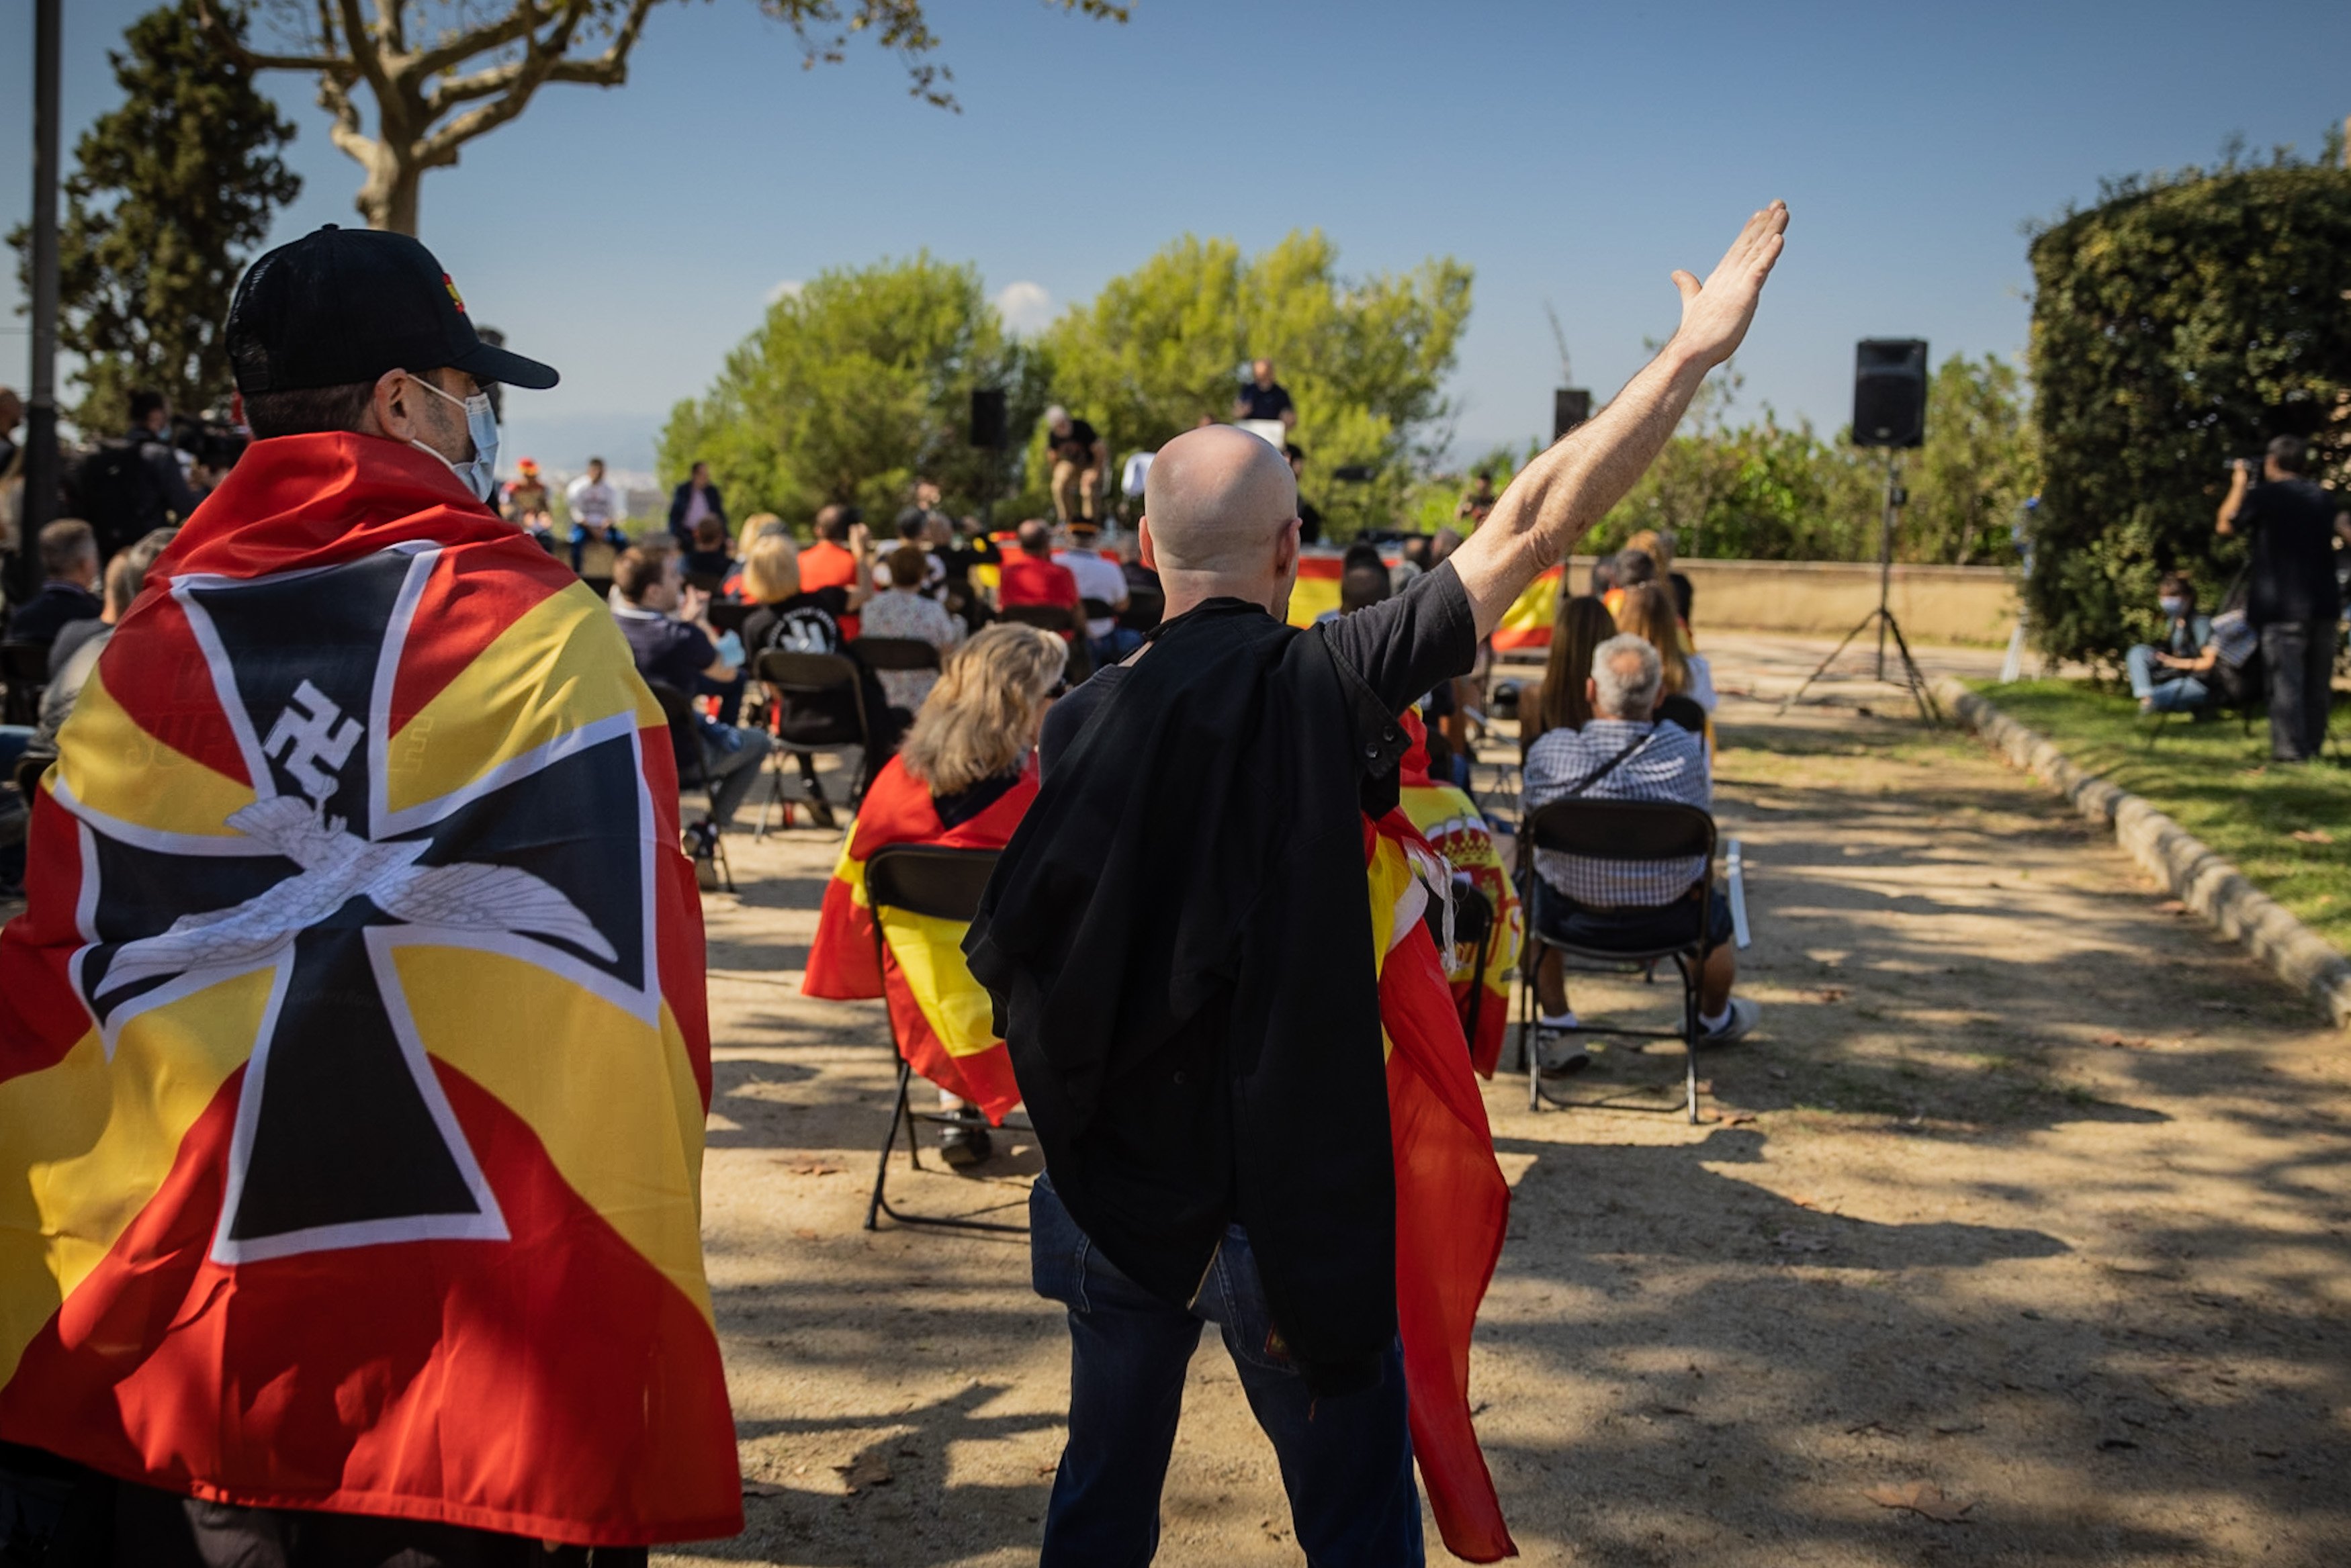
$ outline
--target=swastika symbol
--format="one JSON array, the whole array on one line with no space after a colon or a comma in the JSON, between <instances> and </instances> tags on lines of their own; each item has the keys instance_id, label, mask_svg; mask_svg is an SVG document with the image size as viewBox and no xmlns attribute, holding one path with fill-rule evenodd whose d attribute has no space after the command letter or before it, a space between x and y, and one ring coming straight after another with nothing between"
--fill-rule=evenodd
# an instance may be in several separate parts
<instances>
[{"instance_id":1,"label":"swastika symbol","mask_svg":"<svg viewBox=\"0 0 2351 1568\"><path fill-rule=\"evenodd\" d=\"M364 733L359 720L344 717L340 708L307 678L298 687L292 702L282 710L263 744L264 753L284 764L314 803L324 803L336 790L340 781L319 764L340 771Z\"/></svg>"}]
</instances>

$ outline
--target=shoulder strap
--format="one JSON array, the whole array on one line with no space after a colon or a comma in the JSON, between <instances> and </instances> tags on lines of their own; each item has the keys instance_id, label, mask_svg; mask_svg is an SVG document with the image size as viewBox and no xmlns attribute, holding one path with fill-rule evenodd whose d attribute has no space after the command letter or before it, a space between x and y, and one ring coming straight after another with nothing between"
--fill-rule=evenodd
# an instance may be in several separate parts
<instances>
[{"instance_id":1,"label":"shoulder strap","mask_svg":"<svg viewBox=\"0 0 2351 1568\"><path fill-rule=\"evenodd\" d=\"M1653 722L1652 729L1635 739L1610 759L1587 774L1565 792L1564 798L1579 797L1656 737L1656 728Z\"/></svg>"}]
</instances>

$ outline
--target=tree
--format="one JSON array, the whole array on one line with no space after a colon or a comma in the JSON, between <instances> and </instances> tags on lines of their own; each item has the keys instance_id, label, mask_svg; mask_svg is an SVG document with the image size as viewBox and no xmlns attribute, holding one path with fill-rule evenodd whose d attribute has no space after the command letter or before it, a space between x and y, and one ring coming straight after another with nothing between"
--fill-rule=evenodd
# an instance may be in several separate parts
<instances>
[{"instance_id":1,"label":"tree","mask_svg":"<svg viewBox=\"0 0 2351 1568\"><path fill-rule=\"evenodd\" d=\"M1911 499L1903 517L1899 553L1906 558L1957 566L2011 561L2011 530L2021 507L2038 487L2038 462L2019 369L1993 355L1979 361L1953 355L1938 369L1929 385L1926 442L1905 473Z\"/></svg>"},{"instance_id":2,"label":"tree","mask_svg":"<svg viewBox=\"0 0 2351 1568\"><path fill-rule=\"evenodd\" d=\"M210 48L196 0L178 0L141 16L125 32L125 48L108 57L126 101L95 121L76 144L76 170L64 184L67 210L60 232L60 347L81 358L82 400L68 416L86 433L114 433L125 423L125 395L133 386L154 386L187 410L225 410L233 381L222 333L233 288L251 249L266 237L273 210L296 199L300 182L277 155L296 131L252 85L250 70ZM21 226L9 236L29 268L29 238Z\"/></svg>"},{"instance_id":3,"label":"tree","mask_svg":"<svg viewBox=\"0 0 2351 1568\"><path fill-rule=\"evenodd\" d=\"M2188 569L2215 590L2233 576L2242 547L2215 537L2213 522L2228 459L2256 456L2270 437L2289 432L2311 439L2318 472L2339 480L2351 455L2351 311L2346 311L2344 256L2351 254L2351 170L2298 164L2284 153L2271 167L2198 171L2110 184L2100 205L2050 225L2030 245L2036 282L2031 358L2043 484L2034 525L2035 566L2025 589L2039 642L2051 656L2108 659L2152 628L2155 580L2165 570Z\"/></svg>"},{"instance_id":4,"label":"tree","mask_svg":"<svg viewBox=\"0 0 2351 1568\"><path fill-rule=\"evenodd\" d=\"M1347 280L1339 274L1337 247L1317 232L1295 233L1268 251L1245 259L1233 241L1186 236L1162 249L1134 272L1110 281L1090 305L1071 308L1044 337L1055 398L1098 428L1116 453L1156 448L1206 417L1227 420L1245 362L1254 357L1272 358L1299 410L1294 441L1311 456L1304 489L1342 538L1374 519L1384 523L1402 510L1416 465L1426 463L1449 439L1451 407L1442 393L1471 305L1472 269L1450 258L1430 260L1408 274ZM1027 503L1043 505L1043 463L1031 460ZM1370 481L1343 483L1334 476L1341 466L1372 469ZM1031 458L1042 456L1042 430L1031 435Z\"/></svg>"},{"instance_id":5,"label":"tree","mask_svg":"<svg viewBox=\"0 0 2351 1568\"><path fill-rule=\"evenodd\" d=\"M248 68L309 72L318 82L318 102L331 114L330 137L365 171L355 205L371 227L416 234L422 178L431 169L455 166L464 144L519 117L540 88L553 82L616 87L625 83L629 59L658 0L373 0L366 15L360 0L256 0L279 47L250 50L235 23L235 0L201 0L218 43ZM760 10L792 27L807 67L841 60L850 34L866 34L906 62L913 95L951 109L950 72L932 59L939 41L929 28L922 0L759 0ZM1068 11L1123 21L1128 8L1111 0L1046 0ZM371 133L358 101L362 93L373 106Z\"/></svg>"},{"instance_id":6,"label":"tree","mask_svg":"<svg viewBox=\"0 0 2351 1568\"><path fill-rule=\"evenodd\" d=\"M695 461L708 461L737 516L768 509L800 523L827 503L858 503L884 523L904 501L918 474L939 479L952 505L970 508L996 493L990 456L964 443L970 392L977 386L1006 386L1014 416L1032 421L1043 406L1042 377L1029 351L1008 340L975 266L942 264L925 254L908 261L829 271L770 306L762 327L736 348L705 397L677 404L658 443L664 481L682 480Z\"/></svg>"}]
</instances>

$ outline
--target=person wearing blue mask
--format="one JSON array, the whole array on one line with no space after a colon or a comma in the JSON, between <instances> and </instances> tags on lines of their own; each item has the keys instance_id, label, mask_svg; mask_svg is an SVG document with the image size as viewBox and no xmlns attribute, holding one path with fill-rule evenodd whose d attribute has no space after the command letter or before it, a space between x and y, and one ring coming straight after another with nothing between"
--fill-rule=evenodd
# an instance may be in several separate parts
<instances>
[{"instance_id":1,"label":"person wearing blue mask","mask_svg":"<svg viewBox=\"0 0 2351 1568\"><path fill-rule=\"evenodd\" d=\"M2175 711L2191 712L2205 707L2212 697L2211 673L2219 659L2210 618L2196 613L2195 587L2183 574L2167 574L2158 584L2158 604L2166 618L2166 634L2161 644L2137 644L2126 650L2126 662L2130 686L2143 713Z\"/></svg>"}]
</instances>

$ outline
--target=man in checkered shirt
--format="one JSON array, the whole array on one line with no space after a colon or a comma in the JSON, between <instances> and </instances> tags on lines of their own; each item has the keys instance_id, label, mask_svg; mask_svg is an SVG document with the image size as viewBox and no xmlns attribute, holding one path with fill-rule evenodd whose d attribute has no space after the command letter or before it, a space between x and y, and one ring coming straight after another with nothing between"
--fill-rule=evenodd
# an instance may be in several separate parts
<instances>
[{"instance_id":1,"label":"man in checkered shirt","mask_svg":"<svg viewBox=\"0 0 2351 1568\"><path fill-rule=\"evenodd\" d=\"M1523 802L1529 813L1558 798L1671 801L1711 811L1710 780L1702 738L1678 725L1650 718L1661 693L1662 670L1656 650L1643 638L1620 634L1595 649L1588 694L1594 718L1581 730L1553 730L1538 738L1524 759ZM1583 949L1649 951L1689 939L1701 919L1703 857L1657 861L1611 861L1538 850L1532 910L1538 930ZM1731 996L1736 967L1729 901L1719 888L1707 909L1700 1002L1701 1044L1725 1044L1746 1035L1761 1013L1753 1001ZM1536 1042L1549 1073L1573 1072L1589 1061L1573 1036L1548 1033L1573 1027L1560 954L1546 950L1536 975L1541 1009Z\"/></svg>"}]
</instances>

